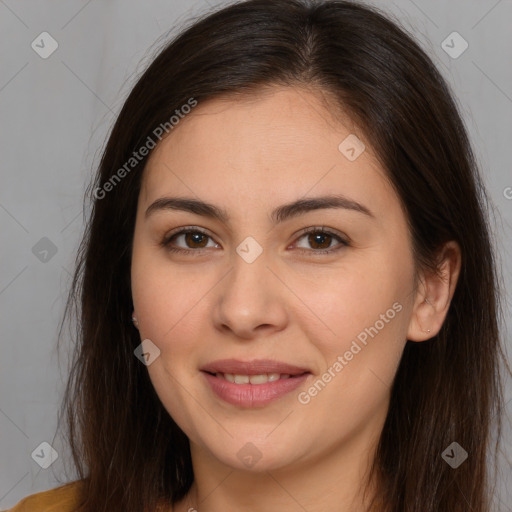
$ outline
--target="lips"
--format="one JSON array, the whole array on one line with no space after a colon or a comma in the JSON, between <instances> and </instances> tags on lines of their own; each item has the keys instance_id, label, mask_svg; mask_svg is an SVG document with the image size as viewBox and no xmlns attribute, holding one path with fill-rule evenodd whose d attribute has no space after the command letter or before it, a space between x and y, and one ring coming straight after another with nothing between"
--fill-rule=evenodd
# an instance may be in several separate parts
<instances>
[{"instance_id":1,"label":"lips","mask_svg":"<svg viewBox=\"0 0 512 512\"><path fill-rule=\"evenodd\" d=\"M282 362L262 359L249 361L243 361L232 359L224 359L215 361L204 366L199 370L212 374L220 373L224 374L243 375L255 375L276 373L281 375L286 374L293 376L297 376L306 373L311 373L308 368L301 367Z\"/></svg>"},{"instance_id":2,"label":"lips","mask_svg":"<svg viewBox=\"0 0 512 512\"><path fill-rule=\"evenodd\" d=\"M215 395L231 405L243 408L263 407L274 401L279 399L290 393L306 382L312 374L308 369L286 363L267 360L239 361L231 359L216 361L206 365L201 369L205 382Z\"/></svg>"}]
</instances>

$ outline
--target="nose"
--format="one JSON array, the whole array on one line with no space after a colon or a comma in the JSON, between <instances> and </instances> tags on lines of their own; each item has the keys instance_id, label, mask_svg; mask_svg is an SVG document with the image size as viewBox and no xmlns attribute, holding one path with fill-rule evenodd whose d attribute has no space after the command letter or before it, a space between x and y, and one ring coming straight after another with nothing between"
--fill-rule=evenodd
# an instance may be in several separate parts
<instances>
[{"instance_id":1,"label":"nose","mask_svg":"<svg viewBox=\"0 0 512 512\"><path fill-rule=\"evenodd\" d=\"M238 256L234 259L233 268L215 289L217 294L213 314L215 327L225 334L230 333L234 337L247 340L277 332L285 328L288 322L288 316L286 295L287 291L281 280L276 277L276 272L269 268L267 259L263 253L255 262L248 263Z\"/></svg>"}]
</instances>

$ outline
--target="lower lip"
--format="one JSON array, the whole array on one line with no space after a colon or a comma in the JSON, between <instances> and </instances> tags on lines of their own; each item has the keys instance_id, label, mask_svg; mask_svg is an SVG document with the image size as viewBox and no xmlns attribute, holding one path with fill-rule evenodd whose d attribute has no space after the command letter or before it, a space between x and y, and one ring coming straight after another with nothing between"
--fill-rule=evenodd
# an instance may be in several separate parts
<instances>
[{"instance_id":1,"label":"lower lip","mask_svg":"<svg viewBox=\"0 0 512 512\"><path fill-rule=\"evenodd\" d=\"M301 385L312 374L306 373L301 375L262 384L237 384L229 382L222 377L217 377L206 372L202 372L214 393L223 400L233 405L245 408L260 407L278 399L291 392Z\"/></svg>"}]
</instances>

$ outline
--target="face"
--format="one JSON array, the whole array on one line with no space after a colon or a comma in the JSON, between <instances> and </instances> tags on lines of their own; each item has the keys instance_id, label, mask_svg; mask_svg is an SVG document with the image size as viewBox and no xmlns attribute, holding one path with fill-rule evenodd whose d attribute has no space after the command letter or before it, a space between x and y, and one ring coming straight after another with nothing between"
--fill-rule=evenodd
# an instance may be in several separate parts
<instances>
[{"instance_id":1,"label":"face","mask_svg":"<svg viewBox=\"0 0 512 512\"><path fill-rule=\"evenodd\" d=\"M200 453L232 468L262 470L291 467L334 453L361 453L377 440L387 412L390 388L406 339L413 306L414 265L406 219L398 199L363 134L346 117L334 119L318 94L295 88L279 88L244 100L215 100L198 105L155 149L144 171L135 227L132 261L132 294L141 340L149 339L159 354L146 368L163 406L190 439L193 455ZM353 133L366 145L362 152L352 137L342 142Z\"/></svg>"}]
</instances>

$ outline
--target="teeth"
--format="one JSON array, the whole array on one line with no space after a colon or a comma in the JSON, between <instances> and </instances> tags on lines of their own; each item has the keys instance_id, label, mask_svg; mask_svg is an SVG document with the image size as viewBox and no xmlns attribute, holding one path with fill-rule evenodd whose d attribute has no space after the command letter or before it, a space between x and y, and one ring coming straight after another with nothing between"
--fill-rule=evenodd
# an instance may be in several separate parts
<instances>
[{"instance_id":1,"label":"teeth","mask_svg":"<svg viewBox=\"0 0 512 512\"><path fill-rule=\"evenodd\" d=\"M274 382L280 379L285 379L290 378L290 374L282 374L274 373L254 375L245 375L216 373L216 377L223 378L229 382L239 384L263 384L269 382Z\"/></svg>"},{"instance_id":2,"label":"teeth","mask_svg":"<svg viewBox=\"0 0 512 512\"><path fill-rule=\"evenodd\" d=\"M234 375L234 382L237 384L246 384L250 382L250 380L249 376L245 375Z\"/></svg>"}]
</instances>

